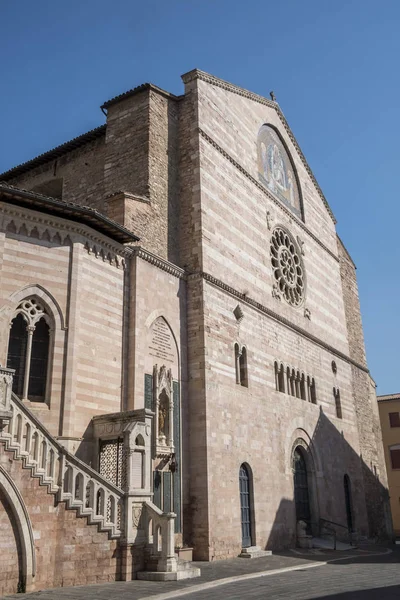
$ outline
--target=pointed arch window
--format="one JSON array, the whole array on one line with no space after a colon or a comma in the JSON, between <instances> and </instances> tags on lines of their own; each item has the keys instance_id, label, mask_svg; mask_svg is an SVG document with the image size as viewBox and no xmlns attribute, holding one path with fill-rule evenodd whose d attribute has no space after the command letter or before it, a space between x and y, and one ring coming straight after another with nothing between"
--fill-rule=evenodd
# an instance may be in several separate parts
<instances>
[{"instance_id":1,"label":"pointed arch window","mask_svg":"<svg viewBox=\"0 0 400 600\"><path fill-rule=\"evenodd\" d=\"M236 383L244 387L248 387L248 382L247 359L247 351L245 346L240 347L238 343L235 343L235 363L236 379Z\"/></svg>"},{"instance_id":2,"label":"pointed arch window","mask_svg":"<svg viewBox=\"0 0 400 600\"><path fill-rule=\"evenodd\" d=\"M337 418L343 419L342 418L342 412L340 394L340 390L337 388L333 388L333 393L335 402L336 414Z\"/></svg>"},{"instance_id":3,"label":"pointed arch window","mask_svg":"<svg viewBox=\"0 0 400 600\"><path fill-rule=\"evenodd\" d=\"M15 370L13 385L13 392L22 399L45 403L48 378L49 356L52 332L50 316L46 313L44 306L35 298L31 297L22 301L19 305L11 322L7 359L7 367Z\"/></svg>"}]
</instances>

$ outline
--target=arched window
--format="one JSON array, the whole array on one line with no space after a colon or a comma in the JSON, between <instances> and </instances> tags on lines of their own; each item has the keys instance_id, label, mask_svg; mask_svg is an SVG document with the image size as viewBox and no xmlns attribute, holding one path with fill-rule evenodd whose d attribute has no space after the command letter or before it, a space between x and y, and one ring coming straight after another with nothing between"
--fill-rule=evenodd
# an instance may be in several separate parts
<instances>
[{"instance_id":1,"label":"arched window","mask_svg":"<svg viewBox=\"0 0 400 600\"><path fill-rule=\"evenodd\" d=\"M285 373L283 364L278 365L278 364L275 360L275 366L274 364L275 372L275 376L276 390L280 392L285 392Z\"/></svg>"},{"instance_id":2,"label":"arched window","mask_svg":"<svg viewBox=\"0 0 400 600\"><path fill-rule=\"evenodd\" d=\"M296 375L294 369L292 369L290 379L291 391L291 395L295 397L296 395Z\"/></svg>"},{"instance_id":3,"label":"arched window","mask_svg":"<svg viewBox=\"0 0 400 600\"><path fill-rule=\"evenodd\" d=\"M303 374L301 375L300 384L300 396L302 400L306 400L306 392L305 379L305 375Z\"/></svg>"},{"instance_id":4,"label":"arched window","mask_svg":"<svg viewBox=\"0 0 400 600\"><path fill-rule=\"evenodd\" d=\"M340 391L337 387L337 389L333 388L333 393L335 402L336 414L337 418L343 419L342 418L342 413L340 395Z\"/></svg>"},{"instance_id":5,"label":"arched window","mask_svg":"<svg viewBox=\"0 0 400 600\"><path fill-rule=\"evenodd\" d=\"M316 390L316 386L314 378L312 378L310 388L310 399L311 403L316 404L317 404Z\"/></svg>"},{"instance_id":6,"label":"arched window","mask_svg":"<svg viewBox=\"0 0 400 600\"><path fill-rule=\"evenodd\" d=\"M240 348L239 344L235 342L235 363L236 379L236 383L242 385L240 386L248 387L247 357L247 352L245 347Z\"/></svg>"},{"instance_id":7,"label":"arched window","mask_svg":"<svg viewBox=\"0 0 400 600\"><path fill-rule=\"evenodd\" d=\"M280 365L279 376L279 391L283 392L284 394L285 390L285 379L284 372L285 374L284 365L282 364Z\"/></svg>"},{"instance_id":8,"label":"arched window","mask_svg":"<svg viewBox=\"0 0 400 600\"><path fill-rule=\"evenodd\" d=\"M43 403L46 399L46 393L48 366L50 346L50 319L43 306L34 298L28 298L21 302L17 309L11 325L7 358L7 367L15 370L13 385L13 390L20 398Z\"/></svg>"},{"instance_id":9,"label":"arched window","mask_svg":"<svg viewBox=\"0 0 400 600\"><path fill-rule=\"evenodd\" d=\"M242 347L241 355L239 359L240 373L240 384L245 387L248 387L248 382L247 361L247 351L245 347Z\"/></svg>"}]
</instances>

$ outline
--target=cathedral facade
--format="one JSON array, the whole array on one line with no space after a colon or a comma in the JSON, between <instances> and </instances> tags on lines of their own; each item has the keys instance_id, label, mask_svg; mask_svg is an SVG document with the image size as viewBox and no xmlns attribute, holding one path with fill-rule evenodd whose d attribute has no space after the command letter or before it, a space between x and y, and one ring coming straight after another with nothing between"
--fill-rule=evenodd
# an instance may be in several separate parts
<instances>
[{"instance_id":1,"label":"cathedral facade","mask_svg":"<svg viewBox=\"0 0 400 600\"><path fill-rule=\"evenodd\" d=\"M0 548L8 564L0 576L0 592L132 578L149 571L178 572L176 558L182 548L191 547L196 561L229 558L250 547L277 551L334 530L339 537L387 537L390 533L386 475L375 389L367 366L354 265L335 229L335 218L277 102L252 93L196 69L183 76L184 94L177 97L151 84L142 85L102 104L106 124L0 175L0 357L2 384L0 399Z\"/></svg>"}]
</instances>

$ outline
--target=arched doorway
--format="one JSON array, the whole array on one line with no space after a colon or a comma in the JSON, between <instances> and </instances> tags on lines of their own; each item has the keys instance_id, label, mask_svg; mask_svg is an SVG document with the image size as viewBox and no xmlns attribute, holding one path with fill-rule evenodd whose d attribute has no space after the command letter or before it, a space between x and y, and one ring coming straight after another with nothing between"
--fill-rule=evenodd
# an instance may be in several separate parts
<instances>
[{"instance_id":1,"label":"arched doorway","mask_svg":"<svg viewBox=\"0 0 400 600\"><path fill-rule=\"evenodd\" d=\"M345 496L346 514L348 531L352 533L354 523L353 518L352 503L351 492L350 479L347 473L344 477L344 492Z\"/></svg>"},{"instance_id":2,"label":"arched doorway","mask_svg":"<svg viewBox=\"0 0 400 600\"><path fill-rule=\"evenodd\" d=\"M294 492L296 512L296 521L303 521L307 523L308 529L311 527L311 514L308 479L306 460L304 455L304 451L301 447L297 447L294 451L293 458L294 486Z\"/></svg>"},{"instance_id":3,"label":"arched doorway","mask_svg":"<svg viewBox=\"0 0 400 600\"><path fill-rule=\"evenodd\" d=\"M2 568L0 574L0 595L7 594L11 594L24 591L24 581L22 559L22 551L19 533L9 501L0 485L0 551L2 559Z\"/></svg>"},{"instance_id":4,"label":"arched doorway","mask_svg":"<svg viewBox=\"0 0 400 600\"><path fill-rule=\"evenodd\" d=\"M252 534L251 511L252 502L251 493L251 485L249 469L244 463L240 466L239 477L240 503L241 511L241 520L242 542L242 548L246 548L252 546Z\"/></svg>"}]
</instances>

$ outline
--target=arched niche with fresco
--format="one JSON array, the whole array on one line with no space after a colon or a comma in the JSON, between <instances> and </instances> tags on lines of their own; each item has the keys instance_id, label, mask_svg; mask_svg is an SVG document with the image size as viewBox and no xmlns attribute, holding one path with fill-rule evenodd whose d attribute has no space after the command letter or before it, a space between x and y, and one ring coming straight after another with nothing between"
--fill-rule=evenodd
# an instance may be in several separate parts
<instances>
[{"instance_id":1,"label":"arched niche with fresco","mask_svg":"<svg viewBox=\"0 0 400 600\"><path fill-rule=\"evenodd\" d=\"M153 410L155 414L154 423L154 437L156 445L156 452L157 456L169 455L175 452L174 434L176 429L174 425L174 413L177 409L174 397L174 381L179 383L179 356L175 337L168 323L163 316L159 316L151 324L148 334L148 345L145 369L147 374L148 386L150 386L149 374L151 373L151 385L152 391L150 399L145 389L145 405Z\"/></svg>"},{"instance_id":2,"label":"arched niche with fresco","mask_svg":"<svg viewBox=\"0 0 400 600\"><path fill-rule=\"evenodd\" d=\"M301 192L296 172L293 163L285 145L279 134L275 128L267 124L263 124L258 133L257 143L258 163L258 173L260 182L280 201L292 211L299 218L303 219L303 210Z\"/></svg>"}]
</instances>

